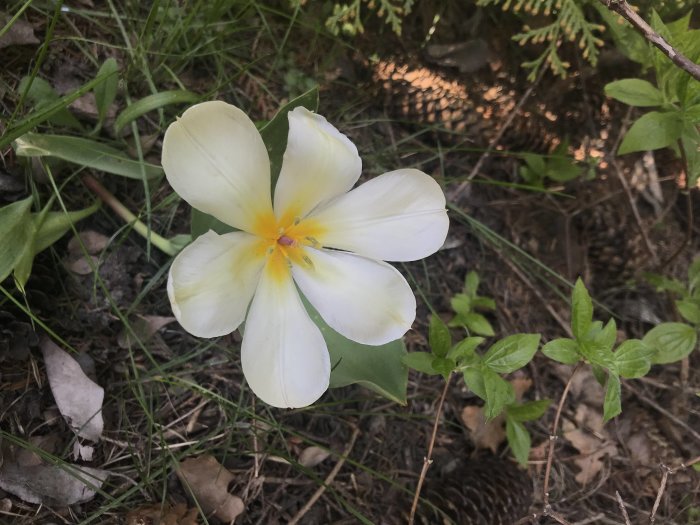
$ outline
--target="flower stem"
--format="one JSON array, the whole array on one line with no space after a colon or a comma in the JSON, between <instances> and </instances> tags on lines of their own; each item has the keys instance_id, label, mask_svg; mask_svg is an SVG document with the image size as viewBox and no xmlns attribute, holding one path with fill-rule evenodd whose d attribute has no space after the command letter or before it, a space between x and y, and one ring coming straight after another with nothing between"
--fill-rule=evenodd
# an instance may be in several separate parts
<instances>
[{"instance_id":1,"label":"flower stem","mask_svg":"<svg viewBox=\"0 0 700 525\"><path fill-rule=\"evenodd\" d=\"M170 241L149 229L146 224L142 221L127 208L96 179L90 175L85 175L82 179L83 183L104 202L139 234L143 237L150 240L151 243L164 253L168 255L173 256L177 254L178 250Z\"/></svg>"}]
</instances>

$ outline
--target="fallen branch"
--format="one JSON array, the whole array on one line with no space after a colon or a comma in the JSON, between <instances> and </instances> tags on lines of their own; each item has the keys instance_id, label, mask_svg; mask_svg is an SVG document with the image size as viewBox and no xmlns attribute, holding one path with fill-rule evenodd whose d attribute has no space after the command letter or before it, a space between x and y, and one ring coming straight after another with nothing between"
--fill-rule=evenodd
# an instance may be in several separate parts
<instances>
[{"instance_id":1,"label":"fallen branch","mask_svg":"<svg viewBox=\"0 0 700 525\"><path fill-rule=\"evenodd\" d=\"M631 7L626 0L598 0L610 10L620 15L626 20L647 40L664 54L675 64L687 72L697 80L700 81L700 66L696 64L666 41L664 38L651 28Z\"/></svg>"}]
</instances>

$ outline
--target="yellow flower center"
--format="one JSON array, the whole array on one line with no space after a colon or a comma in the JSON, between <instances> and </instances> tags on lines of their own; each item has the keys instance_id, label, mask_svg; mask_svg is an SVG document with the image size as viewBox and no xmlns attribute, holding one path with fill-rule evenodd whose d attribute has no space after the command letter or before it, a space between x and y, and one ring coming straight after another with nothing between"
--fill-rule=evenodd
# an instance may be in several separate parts
<instances>
[{"instance_id":1,"label":"yellow flower center","mask_svg":"<svg viewBox=\"0 0 700 525\"><path fill-rule=\"evenodd\" d=\"M279 281L289 277L289 270L292 263L312 267L313 263L306 253L306 247L321 247L317 239L325 230L316 220L310 218L302 219L292 211L277 219L272 212L259 217L253 232L260 240L256 251L259 256L263 256L267 258L265 269L275 280Z\"/></svg>"}]
</instances>

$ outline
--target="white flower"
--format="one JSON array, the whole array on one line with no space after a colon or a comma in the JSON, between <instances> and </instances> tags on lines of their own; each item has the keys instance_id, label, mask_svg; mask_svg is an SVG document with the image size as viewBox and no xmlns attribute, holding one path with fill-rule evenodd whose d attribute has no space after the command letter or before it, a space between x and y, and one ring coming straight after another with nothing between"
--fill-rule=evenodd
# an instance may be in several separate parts
<instances>
[{"instance_id":1,"label":"white flower","mask_svg":"<svg viewBox=\"0 0 700 525\"><path fill-rule=\"evenodd\" d=\"M380 345L402 337L414 322L416 305L412 290L398 271L382 261L412 261L432 254L443 244L448 228L444 194L434 179L415 169L403 169L381 175L351 191L361 173L361 162L354 144L320 116L299 106L290 113L288 143L272 203L269 159L265 145L253 122L237 107L216 100L191 107L166 131L161 161L171 186L190 205L241 231L220 235L211 231L199 237L176 257L169 272L168 293L176 318L189 333L205 338L228 334L246 320L242 349L242 370L253 392L270 405L281 407L301 407L315 402L329 386L330 360L325 341L303 305L297 287L331 327L348 339L370 345Z\"/></svg>"}]
</instances>

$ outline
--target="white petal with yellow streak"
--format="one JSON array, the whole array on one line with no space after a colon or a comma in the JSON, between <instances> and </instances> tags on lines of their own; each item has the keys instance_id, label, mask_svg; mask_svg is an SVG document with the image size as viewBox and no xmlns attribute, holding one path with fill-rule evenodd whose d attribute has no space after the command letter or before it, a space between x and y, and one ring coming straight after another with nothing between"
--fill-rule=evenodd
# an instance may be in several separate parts
<instances>
[{"instance_id":1,"label":"white petal with yellow streak","mask_svg":"<svg viewBox=\"0 0 700 525\"><path fill-rule=\"evenodd\" d=\"M277 217L282 217L288 214L302 218L317 206L351 189L358 179L361 173L362 164L355 145L321 116L313 113L302 107L298 107L288 114L289 124L288 142L274 196L274 206Z\"/></svg>"},{"instance_id":2,"label":"white petal with yellow streak","mask_svg":"<svg viewBox=\"0 0 700 525\"><path fill-rule=\"evenodd\" d=\"M168 294L174 314L185 330L196 336L209 338L225 335L236 329L245 318L246 311L256 288L265 259L255 255L255 248L259 240L243 231L220 235L210 231L198 238L178 254L171 266L168 278Z\"/></svg>"},{"instance_id":3,"label":"white petal with yellow streak","mask_svg":"<svg viewBox=\"0 0 700 525\"><path fill-rule=\"evenodd\" d=\"M288 274L281 278L279 274L271 271L264 271L250 308L245 326L241 352L243 372L250 387L257 396L272 406L294 408L308 406L318 399L328 388L330 376L330 359L325 342L320 332L307 313L291 278Z\"/></svg>"},{"instance_id":4,"label":"white petal with yellow streak","mask_svg":"<svg viewBox=\"0 0 700 525\"><path fill-rule=\"evenodd\" d=\"M350 251L370 258L391 261L409 261L421 259L437 251L445 241L449 225L445 204L445 196L438 183L431 177L415 169L401 169L378 176L346 194L339 197L313 213L312 217L326 230L316 239L324 246Z\"/></svg>"},{"instance_id":5,"label":"white petal with yellow streak","mask_svg":"<svg viewBox=\"0 0 700 525\"><path fill-rule=\"evenodd\" d=\"M416 314L416 301L410 286L399 272L388 264L348 253L325 250L306 249L307 263L293 264L292 271L295 280L302 292L329 326L350 340L369 345L381 345L400 338L410 329Z\"/></svg>"},{"instance_id":6,"label":"white petal with yellow streak","mask_svg":"<svg viewBox=\"0 0 700 525\"><path fill-rule=\"evenodd\" d=\"M255 126L248 116L235 106L219 101L211 101L192 106L175 122L170 125L165 134L162 152L162 163L167 179L176 192L193 207L211 215L230 226L250 232L254 231L255 219L262 214L271 212L270 179L270 167L268 154L262 139Z\"/></svg>"}]
</instances>

